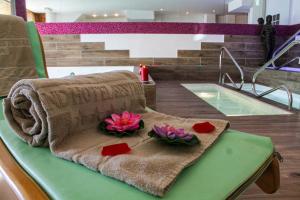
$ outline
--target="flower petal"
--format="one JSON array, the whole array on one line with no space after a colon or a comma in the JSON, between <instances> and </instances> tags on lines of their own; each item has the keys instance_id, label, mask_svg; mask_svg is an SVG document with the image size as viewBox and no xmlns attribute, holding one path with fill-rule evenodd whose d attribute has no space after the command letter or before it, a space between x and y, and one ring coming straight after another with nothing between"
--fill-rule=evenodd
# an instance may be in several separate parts
<instances>
[{"instance_id":1,"label":"flower petal","mask_svg":"<svg viewBox=\"0 0 300 200\"><path fill-rule=\"evenodd\" d=\"M167 135L168 138L173 139L177 136L176 135L173 131L173 133Z\"/></svg>"},{"instance_id":2,"label":"flower petal","mask_svg":"<svg viewBox=\"0 0 300 200\"><path fill-rule=\"evenodd\" d=\"M121 117L117 114L112 114L111 117L114 121L119 121Z\"/></svg>"},{"instance_id":3,"label":"flower petal","mask_svg":"<svg viewBox=\"0 0 300 200\"><path fill-rule=\"evenodd\" d=\"M111 131L115 130L112 125L108 125L107 127L106 125L106 129Z\"/></svg>"},{"instance_id":4,"label":"flower petal","mask_svg":"<svg viewBox=\"0 0 300 200\"><path fill-rule=\"evenodd\" d=\"M192 139L193 137L193 135L191 134L187 134L182 138L186 141L188 141Z\"/></svg>"},{"instance_id":5,"label":"flower petal","mask_svg":"<svg viewBox=\"0 0 300 200\"><path fill-rule=\"evenodd\" d=\"M193 127L194 131L201 134L204 133L211 133L215 130L215 126L209 122L204 122L202 123L197 123L193 125Z\"/></svg>"},{"instance_id":6,"label":"flower petal","mask_svg":"<svg viewBox=\"0 0 300 200\"><path fill-rule=\"evenodd\" d=\"M128 119L126 120L130 119L130 115L128 111L124 111L122 114L122 118L124 119Z\"/></svg>"},{"instance_id":7,"label":"flower petal","mask_svg":"<svg viewBox=\"0 0 300 200\"><path fill-rule=\"evenodd\" d=\"M104 121L108 124L109 124L113 125L114 123L114 121L110 118L106 118Z\"/></svg>"}]
</instances>

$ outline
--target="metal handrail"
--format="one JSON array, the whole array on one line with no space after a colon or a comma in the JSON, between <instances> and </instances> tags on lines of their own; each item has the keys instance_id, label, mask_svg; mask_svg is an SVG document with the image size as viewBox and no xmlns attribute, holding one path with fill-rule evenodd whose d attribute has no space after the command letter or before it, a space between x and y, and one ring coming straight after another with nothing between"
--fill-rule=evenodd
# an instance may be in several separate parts
<instances>
[{"instance_id":1,"label":"metal handrail","mask_svg":"<svg viewBox=\"0 0 300 200\"><path fill-rule=\"evenodd\" d=\"M295 57L292 59L286 62L280 66L274 68L279 69L282 67L286 66L294 61L298 59L300 62L300 57L298 56L296 57Z\"/></svg>"},{"instance_id":2,"label":"metal handrail","mask_svg":"<svg viewBox=\"0 0 300 200\"><path fill-rule=\"evenodd\" d=\"M285 85L281 85L266 91L259 94L257 93L255 88L255 84L252 84L253 91L258 98L262 97L275 91L278 90L282 89L286 91L288 96L288 100L289 104L288 105L288 109L290 110L292 109L293 97L291 92Z\"/></svg>"},{"instance_id":3,"label":"metal handrail","mask_svg":"<svg viewBox=\"0 0 300 200\"><path fill-rule=\"evenodd\" d=\"M253 82L255 83L257 76L269 66L280 57L296 44L300 44L300 41L295 40L295 41L292 42L283 49L274 57L266 63L260 68L257 71L253 76L252 81Z\"/></svg>"},{"instance_id":4,"label":"metal handrail","mask_svg":"<svg viewBox=\"0 0 300 200\"><path fill-rule=\"evenodd\" d=\"M241 90L242 86L243 88L244 80L244 73L241 67L240 66L229 51L226 47L222 47L220 50L219 63L219 84L223 85L225 82L225 78L227 77L230 81L235 89ZM232 79L228 73L226 73L222 74L222 59L225 51L234 64L239 71L240 72L241 80L240 86L238 87L234 81Z\"/></svg>"},{"instance_id":5,"label":"metal handrail","mask_svg":"<svg viewBox=\"0 0 300 200\"><path fill-rule=\"evenodd\" d=\"M288 108L291 109L293 101L292 94L288 88L284 85L281 85L275 88L273 88L262 93L257 93L255 85L256 84L256 80L259 74L261 73L274 62L291 48L296 45L299 44L300 44L300 41L299 40L295 40L289 44L280 51L270 60L266 63L260 68L257 71L253 76L252 79L252 90L254 94L258 97L262 97L268 94L280 89L284 89L287 92L289 104L288 103Z\"/></svg>"},{"instance_id":6,"label":"metal handrail","mask_svg":"<svg viewBox=\"0 0 300 200\"><path fill-rule=\"evenodd\" d=\"M285 46L294 38L296 38L296 36L300 34L300 30L299 30L293 35L285 42L273 52L272 57L273 59L277 54L277 53L281 51L284 47ZM272 65L273 67L277 67L276 66L274 62L273 60Z\"/></svg>"}]
</instances>

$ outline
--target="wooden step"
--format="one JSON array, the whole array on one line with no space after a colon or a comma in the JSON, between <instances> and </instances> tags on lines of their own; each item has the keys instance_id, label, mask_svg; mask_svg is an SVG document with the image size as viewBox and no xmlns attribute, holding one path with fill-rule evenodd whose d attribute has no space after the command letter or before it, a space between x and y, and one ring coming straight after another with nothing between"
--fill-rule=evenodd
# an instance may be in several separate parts
<instances>
[{"instance_id":1,"label":"wooden step","mask_svg":"<svg viewBox=\"0 0 300 200\"><path fill-rule=\"evenodd\" d=\"M47 50L49 51L45 51L45 54L46 58L54 58L58 59L63 58L81 58L81 51L79 50L66 50L68 51L64 50Z\"/></svg>"},{"instance_id":2,"label":"wooden step","mask_svg":"<svg viewBox=\"0 0 300 200\"><path fill-rule=\"evenodd\" d=\"M149 65L153 65L153 58L104 58L105 62L105 65L110 66L139 66L140 64Z\"/></svg>"},{"instance_id":3,"label":"wooden step","mask_svg":"<svg viewBox=\"0 0 300 200\"><path fill-rule=\"evenodd\" d=\"M264 59L262 58L257 59L259 58L246 58L245 61L245 66L255 68L257 68L263 65L264 63Z\"/></svg>"},{"instance_id":4,"label":"wooden step","mask_svg":"<svg viewBox=\"0 0 300 200\"><path fill-rule=\"evenodd\" d=\"M220 51L216 50L178 50L177 52L177 56L180 57L218 57L220 55Z\"/></svg>"},{"instance_id":5,"label":"wooden step","mask_svg":"<svg viewBox=\"0 0 300 200\"><path fill-rule=\"evenodd\" d=\"M191 58L154 58L154 65L200 65L200 58L193 58L189 57Z\"/></svg>"},{"instance_id":6,"label":"wooden step","mask_svg":"<svg viewBox=\"0 0 300 200\"><path fill-rule=\"evenodd\" d=\"M240 51L245 50L245 44L243 43L236 43L238 42L234 43L230 42L231 43L220 43L206 42L202 42L201 45L201 50L219 50L223 47L225 47L230 50L236 50Z\"/></svg>"},{"instance_id":7,"label":"wooden step","mask_svg":"<svg viewBox=\"0 0 300 200\"><path fill-rule=\"evenodd\" d=\"M248 51L264 51L264 47L262 43L245 43L245 50Z\"/></svg>"},{"instance_id":8,"label":"wooden step","mask_svg":"<svg viewBox=\"0 0 300 200\"><path fill-rule=\"evenodd\" d=\"M80 42L80 35L76 34L67 34L65 35L42 35L41 38L43 42Z\"/></svg>"},{"instance_id":9,"label":"wooden step","mask_svg":"<svg viewBox=\"0 0 300 200\"><path fill-rule=\"evenodd\" d=\"M62 67L71 66L104 66L105 64L105 60L102 58L62 58L47 58L46 60L47 66L51 67L64 66Z\"/></svg>"},{"instance_id":10,"label":"wooden step","mask_svg":"<svg viewBox=\"0 0 300 200\"><path fill-rule=\"evenodd\" d=\"M235 42L252 43L261 43L261 39L260 36L256 36L244 35L225 35L224 40L226 42Z\"/></svg>"},{"instance_id":11,"label":"wooden step","mask_svg":"<svg viewBox=\"0 0 300 200\"><path fill-rule=\"evenodd\" d=\"M83 50L82 52L82 56L83 58L98 57L111 57L128 58L129 56L129 50Z\"/></svg>"},{"instance_id":12,"label":"wooden step","mask_svg":"<svg viewBox=\"0 0 300 200\"><path fill-rule=\"evenodd\" d=\"M201 60L201 65L205 66L206 65L212 65L219 66L219 58L214 58L202 57ZM227 58L223 58L222 61L222 66L234 65L231 59ZM239 65L245 65L245 59L243 58L241 59L236 59L236 61L237 61Z\"/></svg>"},{"instance_id":13,"label":"wooden step","mask_svg":"<svg viewBox=\"0 0 300 200\"><path fill-rule=\"evenodd\" d=\"M46 58L47 66L53 67L58 66L109 66L139 66L139 64L152 65L153 65L153 59L151 58L109 58L94 57L90 58L62 58L64 59L58 58L60 59L54 58Z\"/></svg>"},{"instance_id":14,"label":"wooden step","mask_svg":"<svg viewBox=\"0 0 300 200\"><path fill-rule=\"evenodd\" d=\"M104 50L105 48L104 42L76 42L68 43L70 42L65 43L65 42L63 43L56 43L56 49L59 50Z\"/></svg>"},{"instance_id":15,"label":"wooden step","mask_svg":"<svg viewBox=\"0 0 300 200\"><path fill-rule=\"evenodd\" d=\"M203 58L204 57L208 57L219 58L220 54L220 50L178 50L178 57L199 57ZM244 58L245 58L246 54L248 56L260 55L260 54L254 51L249 53L245 51L230 51L230 52L235 59ZM224 56L225 58L229 58L228 54L225 53Z\"/></svg>"}]
</instances>

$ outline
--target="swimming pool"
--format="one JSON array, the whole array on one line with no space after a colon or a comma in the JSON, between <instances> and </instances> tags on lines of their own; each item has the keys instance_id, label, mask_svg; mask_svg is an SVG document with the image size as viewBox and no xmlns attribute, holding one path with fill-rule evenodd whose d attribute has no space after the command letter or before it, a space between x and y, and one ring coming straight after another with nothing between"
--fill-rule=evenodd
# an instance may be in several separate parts
<instances>
[{"instance_id":1,"label":"swimming pool","mask_svg":"<svg viewBox=\"0 0 300 200\"><path fill-rule=\"evenodd\" d=\"M227 116L240 116L263 115L286 115L292 113L285 110L266 103L233 90L225 88L216 84L206 84L198 83L196 84L180 84L184 87L190 91Z\"/></svg>"},{"instance_id":2,"label":"swimming pool","mask_svg":"<svg viewBox=\"0 0 300 200\"><path fill-rule=\"evenodd\" d=\"M272 100L285 105L288 105L288 98L285 90L277 90L263 97ZM300 109L300 95L295 93L292 93L293 99L293 108L298 109ZM263 92L271 89L271 87L259 84L256 84L256 89L259 94ZM254 93L252 91L252 85L249 83L247 83L243 85L242 90L250 93ZM232 87L232 83L227 85L231 85Z\"/></svg>"}]
</instances>

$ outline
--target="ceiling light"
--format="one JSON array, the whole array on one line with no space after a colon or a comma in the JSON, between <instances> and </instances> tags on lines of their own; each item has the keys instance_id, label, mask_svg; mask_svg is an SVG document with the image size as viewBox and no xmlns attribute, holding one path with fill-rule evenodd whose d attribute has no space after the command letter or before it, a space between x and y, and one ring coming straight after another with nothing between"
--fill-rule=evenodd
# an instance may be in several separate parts
<instances>
[{"instance_id":1,"label":"ceiling light","mask_svg":"<svg viewBox=\"0 0 300 200\"><path fill-rule=\"evenodd\" d=\"M104 17L108 17L108 14L104 13L106 14L103 14Z\"/></svg>"},{"instance_id":2,"label":"ceiling light","mask_svg":"<svg viewBox=\"0 0 300 200\"><path fill-rule=\"evenodd\" d=\"M164 9L162 8L160 8L160 11L164 11Z\"/></svg>"},{"instance_id":3,"label":"ceiling light","mask_svg":"<svg viewBox=\"0 0 300 200\"><path fill-rule=\"evenodd\" d=\"M92 14L92 17L96 18L98 16L96 14Z\"/></svg>"},{"instance_id":4,"label":"ceiling light","mask_svg":"<svg viewBox=\"0 0 300 200\"><path fill-rule=\"evenodd\" d=\"M114 16L117 17L119 16L119 13L115 13Z\"/></svg>"},{"instance_id":5,"label":"ceiling light","mask_svg":"<svg viewBox=\"0 0 300 200\"><path fill-rule=\"evenodd\" d=\"M186 11L185 14L188 15L190 14L189 11Z\"/></svg>"}]
</instances>

